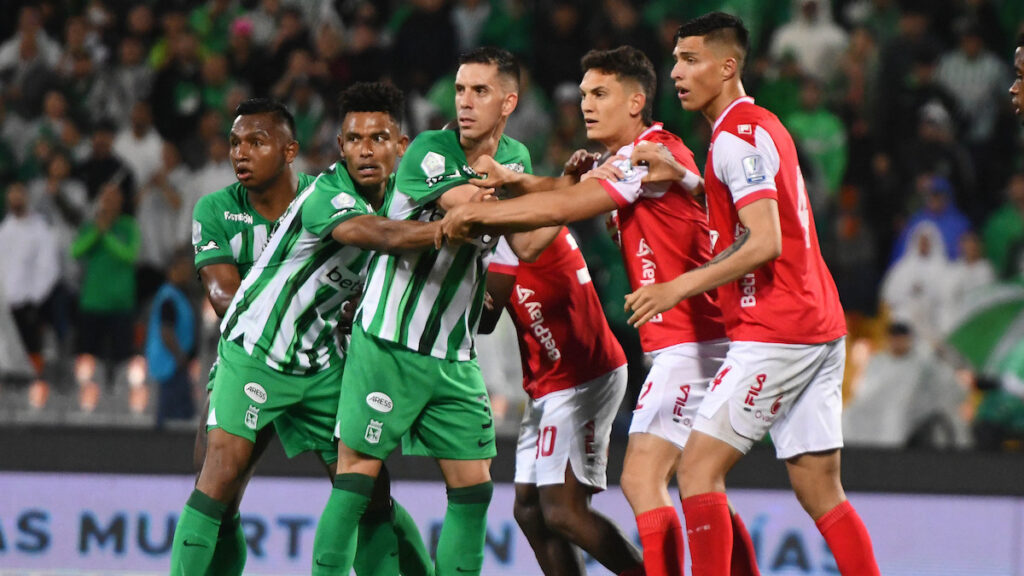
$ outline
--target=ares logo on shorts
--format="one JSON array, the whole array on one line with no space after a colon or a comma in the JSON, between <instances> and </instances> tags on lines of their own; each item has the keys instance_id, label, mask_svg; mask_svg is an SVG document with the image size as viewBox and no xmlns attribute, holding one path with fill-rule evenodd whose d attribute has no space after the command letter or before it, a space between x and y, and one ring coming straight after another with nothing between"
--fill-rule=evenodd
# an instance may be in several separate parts
<instances>
[{"instance_id":1,"label":"ares logo on shorts","mask_svg":"<svg viewBox=\"0 0 1024 576\"><path fill-rule=\"evenodd\" d=\"M259 404L264 404L267 400L267 394L265 389L259 384L255 382L251 382L245 385L244 390L245 394L253 401Z\"/></svg>"},{"instance_id":2,"label":"ares logo on shorts","mask_svg":"<svg viewBox=\"0 0 1024 576\"><path fill-rule=\"evenodd\" d=\"M383 422L371 419L365 431L364 439L371 444L377 444L380 442Z\"/></svg>"},{"instance_id":3,"label":"ares logo on shorts","mask_svg":"<svg viewBox=\"0 0 1024 576\"><path fill-rule=\"evenodd\" d=\"M252 405L251 404L245 414L244 419L245 424L248 428L252 430L256 430L258 425L258 420L260 409Z\"/></svg>"},{"instance_id":4,"label":"ares logo on shorts","mask_svg":"<svg viewBox=\"0 0 1024 576\"><path fill-rule=\"evenodd\" d=\"M371 392L366 398L366 402L370 407L379 412L386 413L391 412L394 406L392 399L387 394L380 392Z\"/></svg>"}]
</instances>

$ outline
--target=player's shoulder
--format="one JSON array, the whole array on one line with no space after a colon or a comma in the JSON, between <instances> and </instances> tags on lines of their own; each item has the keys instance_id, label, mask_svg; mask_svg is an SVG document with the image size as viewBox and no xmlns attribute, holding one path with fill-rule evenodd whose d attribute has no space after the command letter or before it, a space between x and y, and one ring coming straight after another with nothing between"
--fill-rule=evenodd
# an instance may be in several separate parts
<instances>
[{"instance_id":1,"label":"player's shoulder","mask_svg":"<svg viewBox=\"0 0 1024 576\"><path fill-rule=\"evenodd\" d=\"M309 174L302 172L298 172L298 187L297 192L301 193L301 192L307 188L317 180L318 176Z\"/></svg>"},{"instance_id":2,"label":"player's shoulder","mask_svg":"<svg viewBox=\"0 0 1024 576\"><path fill-rule=\"evenodd\" d=\"M431 152L447 155L455 151L459 148L459 144L457 132L450 130L430 130L419 133L409 145L406 155L424 155Z\"/></svg>"},{"instance_id":3,"label":"player's shoulder","mask_svg":"<svg viewBox=\"0 0 1024 576\"><path fill-rule=\"evenodd\" d=\"M529 153L528 149L525 144L511 137L506 134L502 134L498 145L505 148L509 154L524 155L528 155Z\"/></svg>"},{"instance_id":4,"label":"player's shoulder","mask_svg":"<svg viewBox=\"0 0 1024 576\"><path fill-rule=\"evenodd\" d=\"M233 212L238 212L245 209L247 204L246 197L247 190L240 183L236 182L210 193L204 195L197 200L194 210L194 214L197 218L209 214L213 214L225 210Z\"/></svg>"},{"instance_id":5,"label":"player's shoulder","mask_svg":"<svg viewBox=\"0 0 1024 576\"><path fill-rule=\"evenodd\" d=\"M644 141L648 141L666 146L676 156L692 156L693 154L681 137L662 127L659 124L646 131L639 140Z\"/></svg>"},{"instance_id":6,"label":"player's shoulder","mask_svg":"<svg viewBox=\"0 0 1024 576\"><path fill-rule=\"evenodd\" d=\"M754 143L759 128L771 132L779 122L778 118L767 109L757 105L752 100L741 102L729 109L719 125L717 132L731 134L741 139Z\"/></svg>"}]
</instances>

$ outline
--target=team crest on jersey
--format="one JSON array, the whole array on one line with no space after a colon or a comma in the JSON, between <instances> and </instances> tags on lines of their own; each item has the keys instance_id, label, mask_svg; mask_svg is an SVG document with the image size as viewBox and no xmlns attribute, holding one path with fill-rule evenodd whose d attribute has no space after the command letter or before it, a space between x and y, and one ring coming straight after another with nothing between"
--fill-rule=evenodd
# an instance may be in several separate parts
<instances>
[{"instance_id":1,"label":"team crest on jersey","mask_svg":"<svg viewBox=\"0 0 1024 576\"><path fill-rule=\"evenodd\" d=\"M445 159L441 154L434 152L428 152L421 162L421 168L426 176L430 179L436 178L442 175L445 169Z\"/></svg>"},{"instance_id":2,"label":"team crest on jersey","mask_svg":"<svg viewBox=\"0 0 1024 576\"><path fill-rule=\"evenodd\" d=\"M518 285L516 287L516 293L519 304L522 304L536 293L532 290L528 289Z\"/></svg>"},{"instance_id":3,"label":"team crest on jersey","mask_svg":"<svg viewBox=\"0 0 1024 576\"><path fill-rule=\"evenodd\" d=\"M744 135L752 135L752 128L750 124L742 124L737 126L737 134Z\"/></svg>"},{"instance_id":4,"label":"team crest on jersey","mask_svg":"<svg viewBox=\"0 0 1024 576\"><path fill-rule=\"evenodd\" d=\"M383 422L377 420L371 419L365 431L364 438L369 444L377 444L380 442L383 424Z\"/></svg>"},{"instance_id":5,"label":"team crest on jersey","mask_svg":"<svg viewBox=\"0 0 1024 576\"><path fill-rule=\"evenodd\" d=\"M258 420L260 409L253 405L250 405L244 416L244 422L247 427L252 430L256 430L258 425Z\"/></svg>"},{"instance_id":6,"label":"team crest on jersey","mask_svg":"<svg viewBox=\"0 0 1024 576\"><path fill-rule=\"evenodd\" d=\"M202 224L197 220L192 220L192 244L197 245L201 243L202 237Z\"/></svg>"},{"instance_id":7,"label":"team crest on jersey","mask_svg":"<svg viewBox=\"0 0 1024 576\"><path fill-rule=\"evenodd\" d=\"M336 210L343 211L352 208L356 203L355 198L349 194L342 192L331 199L331 204Z\"/></svg>"},{"instance_id":8,"label":"team crest on jersey","mask_svg":"<svg viewBox=\"0 0 1024 576\"><path fill-rule=\"evenodd\" d=\"M767 179L767 175L765 171L764 165L761 157L757 155L753 155L743 158L742 163L746 180L750 184L763 182Z\"/></svg>"}]
</instances>

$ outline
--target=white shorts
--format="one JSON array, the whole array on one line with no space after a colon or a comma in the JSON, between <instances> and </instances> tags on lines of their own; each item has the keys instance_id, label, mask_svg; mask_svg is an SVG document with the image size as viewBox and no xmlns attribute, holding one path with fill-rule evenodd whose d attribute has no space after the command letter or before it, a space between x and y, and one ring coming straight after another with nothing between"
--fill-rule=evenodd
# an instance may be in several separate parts
<instances>
[{"instance_id":1,"label":"white shorts","mask_svg":"<svg viewBox=\"0 0 1024 576\"><path fill-rule=\"evenodd\" d=\"M729 342L726 338L712 341L680 344L652 352L653 364L641 389L633 415L629 433L650 433L673 443L681 450L685 445L708 386L718 370L729 348Z\"/></svg>"},{"instance_id":2,"label":"white shorts","mask_svg":"<svg viewBox=\"0 0 1024 576\"><path fill-rule=\"evenodd\" d=\"M515 482L540 486L564 483L567 462L571 464L574 475L581 483L602 491L607 487L606 471L611 427L627 387L627 367L624 365L606 374L573 388L550 393L538 399L529 401L521 424L516 457Z\"/></svg>"},{"instance_id":3,"label":"white shorts","mask_svg":"<svg viewBox=\"0 0 1024 576\"><path fill-rule=\"evenodd\" d=\"M700 409L694 429L726 442L745 453L770 430L778 459L785 459L805 453L827 451L842 447L842 385L845 363L845 337L825 344L811 345L795 345L754 342L734 342Z\"/></svg>"}]
</instances>

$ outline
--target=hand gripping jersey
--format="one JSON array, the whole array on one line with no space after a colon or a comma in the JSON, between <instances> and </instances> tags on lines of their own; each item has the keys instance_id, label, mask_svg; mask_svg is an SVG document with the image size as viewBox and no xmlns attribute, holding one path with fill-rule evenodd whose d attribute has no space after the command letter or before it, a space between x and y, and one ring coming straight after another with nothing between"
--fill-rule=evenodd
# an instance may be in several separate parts
<instances>
[{"instance_id":1,"label":"hand gripping jersey","mask_svg":"<svg viewBox=\"0 0 1024 576\"><path fill-rule=\"evenodd\" d=\"M645 166L632 166L627 159L616 164L626 173L620 181L602 180L601 184L618 205L620 245L630 283L634 290L646 285L668 281L687 271L704 264L712 258L712 237L709 229L707 211L679 182L641 183L648 170ZM681 343L709 341L726 337L714 292L710 291L681 302L670 310L656 316L639 330L644 351L651 352ZM634 142L619 149L616 153L628 159L638 141L649 141L665 145L682 165L695 174L699 173L691 152L677 136L663 129L661 123L656 123L641 134Z\"/></svg>"},{"instance_id":2,"label":"hand gripping jersey","mask_svg":"<svg viewBox=\"0 0 1024 576\"><path fill-rule=\"evenodd\" d=\"M754 104L752 98L744 97L733 102L715 122L705 173L705 183L712 228L719 235L714 249L719 252L732 244L743 229L737 211L759 199L769 198L777 200L782 238L782 251L779 257L738 280L719 287L718 292L730 340L788 344L818 344L832 341L846 334L845 320L835 284L821 256L814 221L792 138L775 115Z\"/></svg>"},{"instance_id":3,"label":"hand gripping jersey","mask_svg":"<svg viewBox=\"0 0 1024 576\"><path fill-rule=\"evenodd\" d=\"M249 203L247 191L240 183L236 182L228 186L200 198L193 211L192 228L192 241L195 254L194 264L197 270L207 265L219 263L232 263L238 268L240 277L244 278L261 253L275 224L263 218ZM302 191L314 181L315 177L304 173L298 173L298 191Z\"/></svg>"},{"instance_id":4,"label":"hand gripping jersey","mask_svg":"<svg viewBox=\"0 0 1024 576\"><path fill-rule=\"evenodd\" d=\"M626 364L625 356L607 323L586 264L573 236L564 227L560 234L534 263L520 262L504 238L500 240L488 271L516 276L516 280L507 307L517 330L523 373L523 388L534 399L590 381Z\"/></svg>"},{"instance_id":5,"label":"hand gripping jersey","mask_svg":"<svg viewBox=\"0 0 1024 576\"><path fill-rule=\"evenodd\" d=\"M466 361L475 357L475 336L483 305L487 262L498 239L486 236L466 244L403 254L376 253L370 263L365 290L357 320L367 334L402 345L421 354L449 360ZM447 191L476 177L459 143L458 133L452 130L424 131L411 143L398 168L395 192L381 211L390 219L430 221L441 218L444 214L436 201ZM528 152L524 145L503 135L494 156L495 160L516 171L530 173L532 169Z\"/></svg>"},{"instance_id":6,"label":"hand gripping jersey","mask_svg":"<svg viewBox=\"0 0 1024 576\"><path fill-rule=\"evenodd\" d=\"M268 244L241 284L226 313L221 326L223 339L241 346L252 357L281 372L296 375L309 375L340 364L341 356L335 333L342 304L362 287L362 273L370 253L356 246L341 245L330 236L333 229L343 222L356 216L374 213L372 207L359 195L344 166L337 162L299 194L282 216Z\"/></svg>"}]
</instances>

